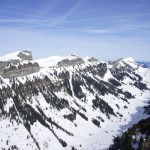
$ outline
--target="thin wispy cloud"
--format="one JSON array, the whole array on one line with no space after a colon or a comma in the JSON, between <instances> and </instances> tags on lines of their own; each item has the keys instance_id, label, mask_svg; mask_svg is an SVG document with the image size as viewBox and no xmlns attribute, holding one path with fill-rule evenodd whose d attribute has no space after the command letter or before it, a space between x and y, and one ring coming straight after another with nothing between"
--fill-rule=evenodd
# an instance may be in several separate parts
<instances>
[{"instance_id":1,"label":"thin wispy cloud","mask_svg":"<svg viewBox=\"0 0 150 150\"><path fill-rule=\"evenodd\" d=\"M74 6L69 9L70 10L63 14L63 15L50 18L44 18L43 16L43 19L40 12L40 16L34 15L28 15L20 13L14 13L16 14L23 15L27 17L31 17L34 19L28 18L30 19L25 19L9 18L4 18L0 19L0 22L13 23L23 23L32 24L29 26L20 28L23 30L35 28L45 26L50 28L55 27L55 26L64 22L66 22L64 23L71 22L66 20L72 13L78 9L83 2L83 0L81 1L77 1Z\"/></svg>"},{"instance_id":2,"label":"thin wispy cloud","mask_svg":"<svg viewBox=\"0 0 150 150\"><path fill-rule=\"evenodd\" d=\"M79 15L83 14L96 13L101 12L101 13L106 11L120 9L118 10L128 8L128 9L131 8L132 10L133 6L133 5L121 5L119 6L112 6L107 8L106 6L106 8L96 9L84 10L73 13L73 15ZM134 4L134 8L139 8L144 7L144 8L148 6L145 4L138 4L136 5Z\"/></svg>"},{"instance_id":3,"label":"thin wispy cloud","mask_svg":"<svg viewBox=\"0 0 150 150\"><path fill-rule=\"evenodd\" d=\"M34 24L38 24L45 25L51 23L55 23L56 21L56 20L52 18L48 20L44 19L25 19L11 18L0 18L0 22L3 23L19 23Z\"/></svg>"},{"instance_id":4,"label":"thin wispy cloud","mask_svg":"<svg viewBox=\"0 0 150 150\"><path fill-rule=\"evenodd\" d=\"M1 14L4 14L5 14L5 17L7 17L9 13L10 17L11 15L13 19L14 17L12 16L16 15L19 15L19 18L21 16L25 17L38 18L44 18L42 16L30 14L18 12L19 11L7 10L0 10ZM0 18L1 16L0 14ZM2 15L3 17L4 15Z\"/></svg>"},{"instance_id":5,"label":"thin wispy cloud","mask_svg":"<svg viewBox=\"0 0 150 150\"><path fill-rule=\"evenodd\" d=\"M82 22L97 21L107 19L115 19L119 18L117 19L122 18L128 18L139 17L150 16L150 13L142 13L144 14L139 13L137 14L132 14L122 15L118 15L104 16L94 18L82 19L74 21L76 22ZM73 24L73 21L72 22Z\"/></svg>"},{"instance_id":6,"label":"thin wispy cloud","mask_svg":"<svg viewBox=\"0 0 150 150\"><path fill-rule=\"evenodd\" d=\"M145 32L146 34L150 34L150 25L149 28L145 27L145 25L139 25L141 26L133 25L126 25L125 29L126 28L127 29L134 30L142 32Z\"/></svg>"},{"instance_id":7,"label":"thin wispy cloud","mask_svg":"<svg viewBox=\"0 0 150 150\"><path fill-rule=\"evenodd\" d=\"M86 33L95 34L105 34L112 33L114 31L109 29L105 29L91 28L86 28L81 30L79 30Z\"/></svg>"},{"instance_id":8,"label":"thin wispy cloud","mask_svg":"<svg viewBox=\"0 0 150 150\"><path fill-rule=\"evenodd\" d=\"M60 24L66 20L64 19L66 19L75 11L80 7L83 2L83 0L81 1L77 1L77 2L74 6L70 8L68 12L67 12L61 16L60 17L56 17L54 21L50 23L50 22L47 24L44 25L49 25L49 27L53 27L59 24ZM39 24L40 25L31 26L30 28L38 27L41 25Z\"/></svg>"}]
</instances>

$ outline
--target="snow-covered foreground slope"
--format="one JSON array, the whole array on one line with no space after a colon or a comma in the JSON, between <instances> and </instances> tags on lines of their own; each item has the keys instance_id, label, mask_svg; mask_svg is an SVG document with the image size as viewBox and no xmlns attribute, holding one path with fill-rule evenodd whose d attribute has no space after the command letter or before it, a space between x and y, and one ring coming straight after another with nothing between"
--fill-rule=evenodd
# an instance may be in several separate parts
<instances>
[{"instance_id":1,"label":"snow-covered foreground slope","mask_svg":"<svg viewBox=\"0 0 150 150\"><path fill-rule=\"evenodd\" d=\"M0 149L4 148L6 149L16 147L21 150L32 149L36 149L47 150L51 149L56 150L71 150L75 149L82 150L100 150L107 149L115 136L122 133L134 123L138 122L139 120L147 117L147 115L143 113L143 106L147 105L150 98L150 70L140 66L131 58L125 59L121 59L111 63L104 62L100 62L93 58L82 59L74 55L65 58L59 57L55 60L55 57L51 57L37 61L41 67L40 71L23 77L5 79L1 77L0 82Z\"/></svg>"}]
</instances>

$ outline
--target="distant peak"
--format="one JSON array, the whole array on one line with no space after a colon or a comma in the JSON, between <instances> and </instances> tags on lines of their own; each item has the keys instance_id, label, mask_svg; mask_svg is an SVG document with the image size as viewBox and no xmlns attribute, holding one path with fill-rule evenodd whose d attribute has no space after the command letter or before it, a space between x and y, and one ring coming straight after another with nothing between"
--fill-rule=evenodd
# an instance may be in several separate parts
<instances>
[{"instance_id":1,"label":"distant peak","mask_svg":"<svg viewBox=\"0 0 150 150\"><path fill-rule=\"evenodd\" d=\"M32 52L29 50L25 50L21 51L18 51L11 53L8 54L1 57L0 56L0 61L4 61L19 60L19 61L26 60L32 60Z\"/></svg>"},{"instance_id":2,"label":"distant peak","mask_svg":"<svg viewBox=\"0 0 150 150\"><path fill-rule=\"evenodd\" d=\"M32 56L32 52L29 50L24 50L17 55L17 56L21 58L23 60L32 60L33 59Z\"/></svg>"},{"instance_id":3,"label":"distant peak","mask_svg":"<svg viewBox=\"0 0 150 150\"><path fill-rule=\"evenodd\" d=\"M113 69L114 68L118 67L116 68L121 67L123 66L124 67L128 65L129 66L135 69L139 68L138 67L138 64L136 62L132 57L127 57L129 58L121 58L115 61L111 62L111 64L113 65Z\"/></svg>"},{"instance_id":4,"label":"distant peak","mask_svg":"<svg viewBox=\"0 0 150 150\"><path fill-rule=\"evenodd\" d=\"M27 49L25 50L23 50L22 53L31 54L32 54L31 50Z\"/></svg>"},{"instance_id":5,"label":"distant peak","mask_svg":"<svg viewBox=\"0 0 150 150\"><path fill-rule=\"evenodd\" d=\"M70 60L74 60L75 59L80 58L80 57L74 54L69 55L66 59Z\"/></svg>"},{"instance_id":6,"label":"distant peak","mask_svg":"<svg viewBox=\"0 0 150 150\"><path fill-rule=\"evenodd\" d=\"M75 57L79 57L75 54L70 54L69 56Z\"/></svg>"},{"instance_id":7,"label":"distant peak","mask_svg":"<svg viewBox=\"0 0 150 150\"><path fill-rule=\"evenodd\" d=\"M56 64L60 67L64 67L71 66L79 64L83 64L84 62L84 60L78 56L73 54L74 55L70 55L61 61L57 63L59 64Z\"/></svg>"},{"instance_id":8,"label":"distant peak","mask_svg":"<svg viewBox=\"0 0 150 150\"><path fill-rule=\"evenodd\" d=\"M20 59L17 55L21 52L19 51L15 51L17 52L10 53L5 55L1 57L0 56L0 61L4 61L17 60L15 59L19 60L17 59L21 60Z\"/></svg>"},{"instance_id":9,"label":"distant peak","mask_svg":"<svg viewBox=\"0 0 150 150\"><path fill-rule=\"evenodd\" d=\"M92 62L98 62L98 60L97 59L93 57L87 56L88 57L84 58L85 61Z\"/></svg>"},{"instance_id":10,"label":"distant peak","mask_svg":"<svg viewBox=\"0 0 150 150\"><path fill-rule=\"evenodd\" d=\"M131 57L127 57L129 58L124 58L123 61L126 62L132 62L133 63L134 62L135 64L135 60Z\"/></svg>"},{"instance_id":11,"label":"distant peak","mask_svg":"<svg viewBox=\"0 0 150 150\"><path fill-rule=\"evenodd\" d=\"M124 62L132 67L132 68L137 69L138 68L138 64L136 62L132 57L127 57L129 58L124 58L123 61Z\"/></svg>"}]
</instances>

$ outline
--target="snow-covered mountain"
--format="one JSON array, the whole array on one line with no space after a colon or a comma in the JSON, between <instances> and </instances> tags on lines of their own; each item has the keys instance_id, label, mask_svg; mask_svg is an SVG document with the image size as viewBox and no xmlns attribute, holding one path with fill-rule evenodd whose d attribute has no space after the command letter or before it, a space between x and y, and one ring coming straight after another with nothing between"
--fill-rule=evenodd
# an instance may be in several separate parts
<instances>
[{"instance_id":1,"label":"snow-covered mountain","mask_svg":"<svg viewBox=\"0 0 150 150\"><path fill-rule=\"evenodd\" d=\"M32 54L30 50L25 50L23 51L17 51L13 53L8 54L2 57L0 57L0 61L5 61L6 62L16 60L22 61L25 60L32 60Z\"/></svg>"},{"instance_id":2,"label":"snow-covered mountain","mask_svg":"<svg viewBox=\"0 0 150 150\"><path fill-rule=\"evenodd\" d=\"M111 62L98 61L98 60L92 57L81 58L75 55L71 55L67 57L54 56L44 59L36 60L32 60L32 55L30 51L23 51L12 55L8 55L4 57L0 57L0 141L0 149L15 149L24 150L28 149L33 150L37 149L44 150L48 149L59 150L92 150L90 149L100 150L107 149L115 136L124 132L127 128L132 126L132 124L137 122L141 119L149 117L148 115L143 113L143 106L147 105L150 96L150 69L144 68L135 62L133 58L118 59L118 60ZM22 52L24 57L19 57Z\"/></svg>"}]
</instances>

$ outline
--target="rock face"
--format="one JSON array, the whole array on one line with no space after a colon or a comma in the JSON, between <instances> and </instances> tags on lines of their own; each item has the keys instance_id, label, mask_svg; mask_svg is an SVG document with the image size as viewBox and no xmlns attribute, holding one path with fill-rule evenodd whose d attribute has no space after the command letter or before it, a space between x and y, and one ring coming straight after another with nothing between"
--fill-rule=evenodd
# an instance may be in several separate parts
<instances>
[{"instance_id":1,"label":"rock face","mask_svg":"<svg viewBox=\"0 0 150 150\"><path fill-rule=\"evenodd\" d=\"M9 60L7 61L0 61L0 73L2 73L6 67L7 68L10 64L15 65L17 64L21 61L17 60Z\"/></svg>"},{"instance_id":2,"label":"rock face","mask_svg":"<svg viewBox=\"0 0 150 150\"><path fill-rule=\"evenodd\" d=\"M79 57L75 55L71 55L70 58L66 59L63 60L58 63L58 67L64 67L71 66L81 64L85 63L84 62L84 60Z\"/></svg>"},{"instance_id":3,"label":"rock face","mask_svg":"<svg viewBox=\"0 0 150 150\"><path fill-rule=\"evenodd\" d=\"M32 60L32 55L31 51L27 50L25 50L21 52L16 53L18 54L13 55L13 54L8 57L9 56L5 56L8 58L3 57L6 58L1 60L0 58L0 70L2 71L11 64L14 65L18 64L20 62L25 60L30 61Z\"/></svg>"},{"instance_id":4,"label":"rock face","mask_svg":"<svg viewBox=\"0 0 150 150\"><path fill-rule=\"evenodd\" d=\"M32 60L32 55L31 51L27 50L23 50L25 51L19 52L17 56L13 56L17 58L13 59L14 58L8 58L8 60L2 61L0 61L0 75L4 78L8 78L17 77L26 76L26 75L34 73L39 71L40 69L39 65L37 64L39 63L33 63L29 62ZM24 61L28 61L28 63L22 62Z\"/></svg>"},{"instance_id":5,"label":"rock face","mask_svg":"<svg viewBox=\"0 0 150 150\"><path fill-rule=\"evenodd\" d=\"M32 55L31 51L27 50L25 50L21 52L18 54L18 58L19 57L23 60L32 60L33 58L32 59Z\"/></svg>"},{"instance_id":6,"label":"rock face","mask_svg":"<svg viewBox=\"0 0 150 150\"><path fill-rule=\"evenodd\" d=\"M38 72L40 69L39 65L37 64L39 63L29 63L25 64L21 65L21 63L18 67L11 65L9 68L5 69L4 70L2 74L1 74L3 78L6 78L19 77L25 76L30 74Z\"/></svg>"},{"instance_id":7,"label":"rock face","mask_svg":"<svg viewBox=\"0 0 150 150\"><path fill-rule=\"evenodd\" d=\"M98 60L97 59L93 57L89 57L87 60L90 62L98 62Z\"/></svg>"}]
</instances>

